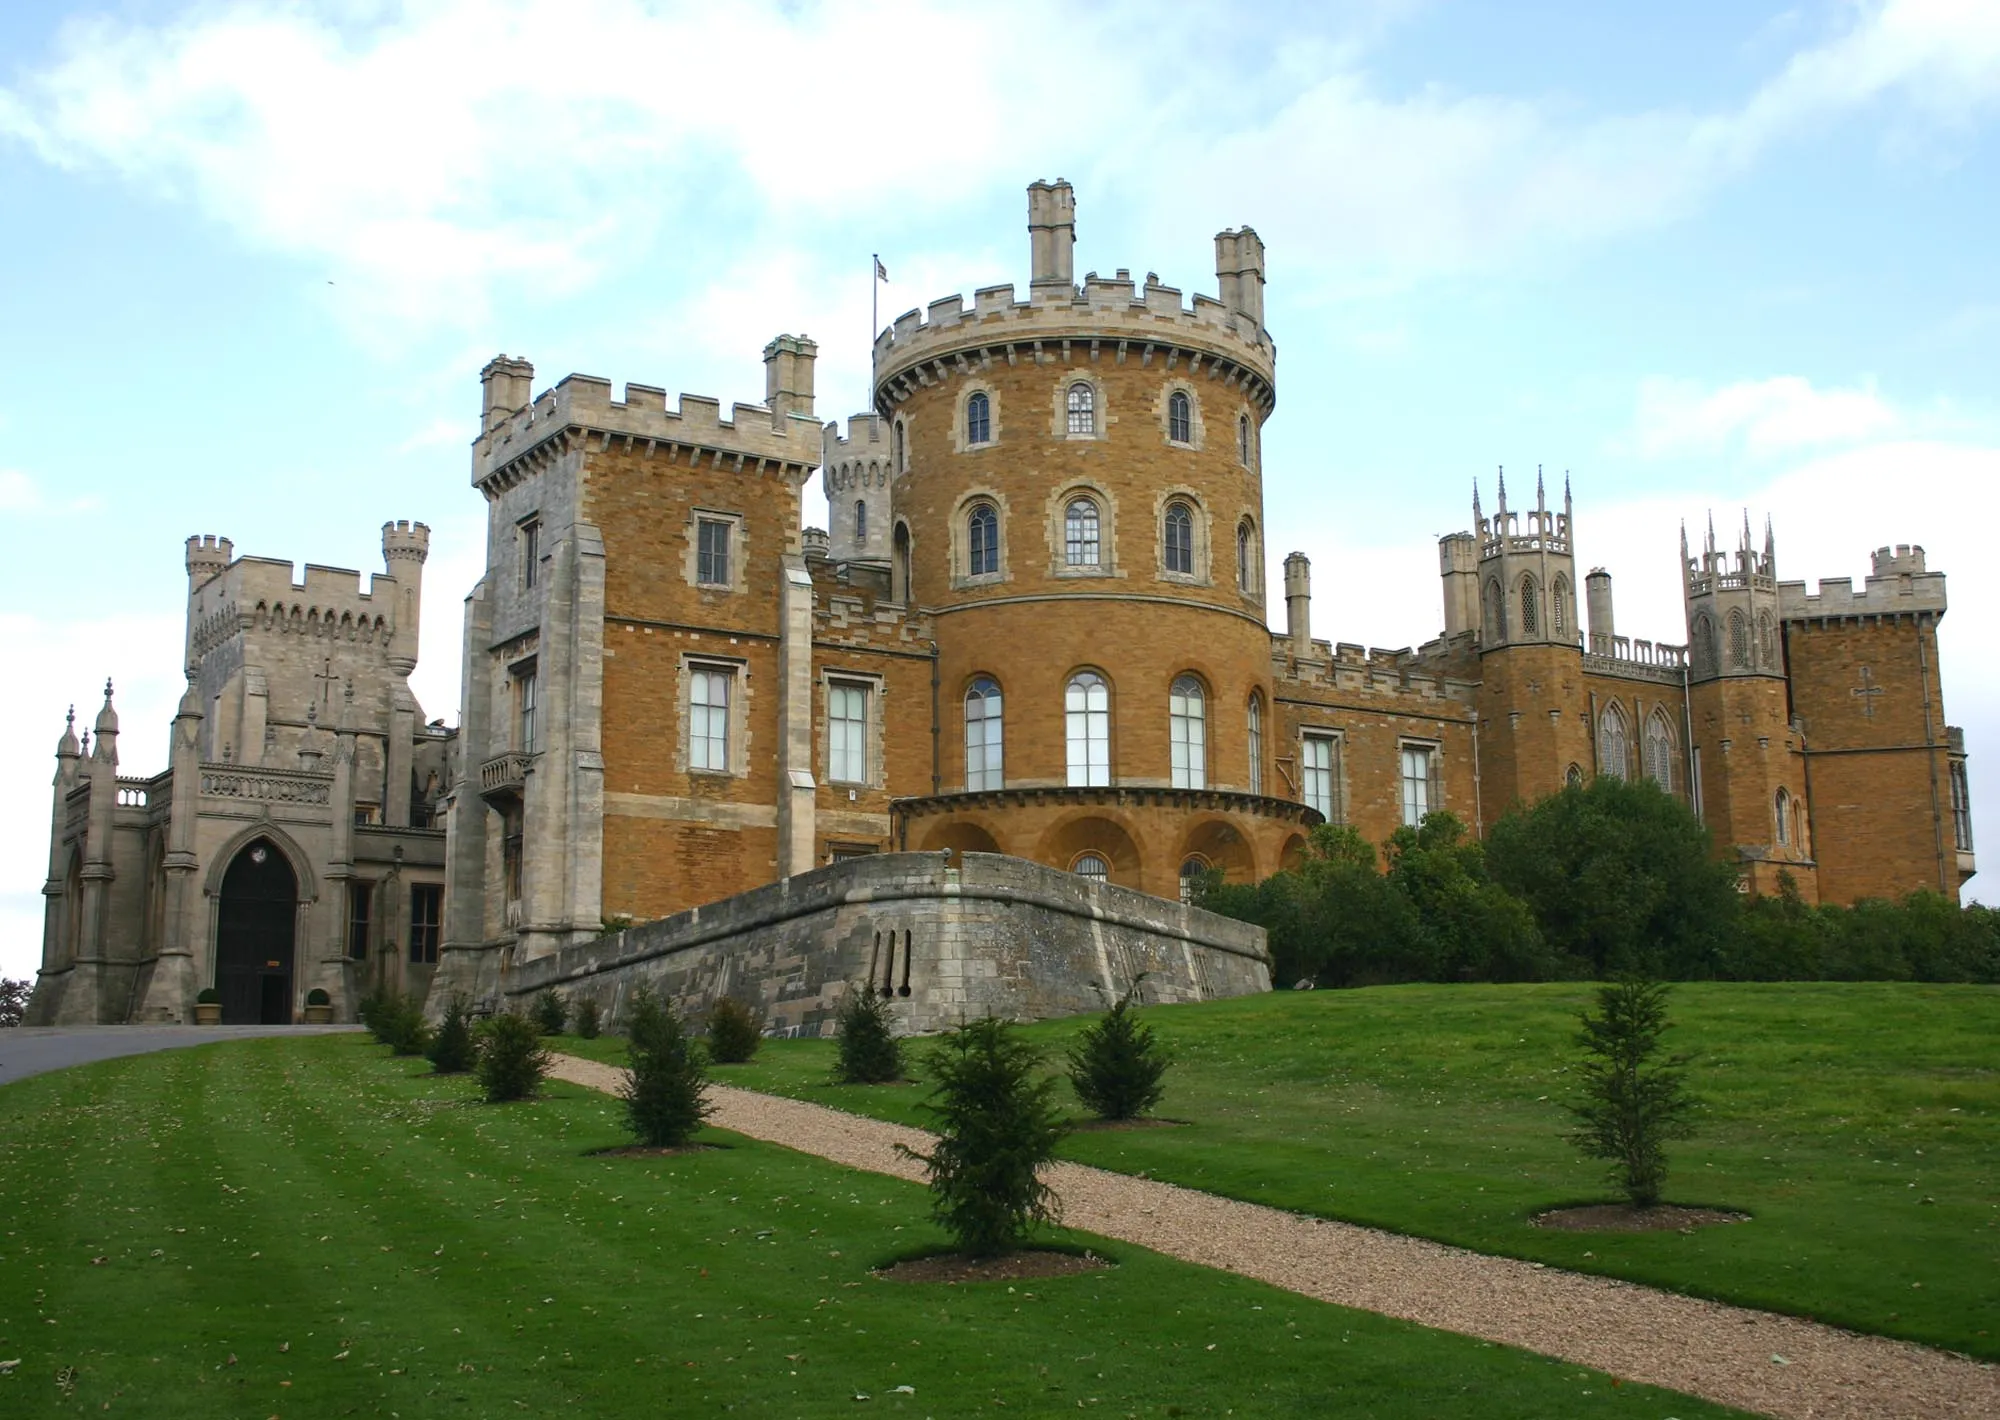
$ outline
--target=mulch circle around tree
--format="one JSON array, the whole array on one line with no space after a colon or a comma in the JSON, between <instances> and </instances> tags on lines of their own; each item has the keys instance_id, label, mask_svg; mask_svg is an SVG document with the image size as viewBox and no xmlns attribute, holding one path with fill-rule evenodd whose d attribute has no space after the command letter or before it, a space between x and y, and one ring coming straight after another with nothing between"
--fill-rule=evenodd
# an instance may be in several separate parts
<instances>
[{"instance_id":1,"label":"mulch circle around tree","mask_svg":"<svg viewBox=\"0 0 2000 1420\"><path fill-rule=\"evenodd\" d=\"M1627 1204L1600 1204L1550 1210L1537 1215L1531 1220L1534 1226L1567 1231L1633 1232L1674 1230L1686 1232L1701 1227L1749 1221L1750 1215L1734 1211L1663 1204L1642 1208Z\"/></svg>"},{"instance_id":2,"label":"mulch circle around tree","mask_svg":"<svg viewBox=\"0 0 2000 1420\"><path fill-rule=\"evenodd\" d=\"M725 1145L705 1143L693 1143L677 1146L665 1146L633 1145L606 1147L587 1151L585 1156L594 1158L617 1157L674 1157L690 1155L729 1147Z\"/></svg>"},{"instance_id":3,"label":"mulch circle around tree","mask_svg":"<svg viewBox=\"0 0 2000 1420\"><path fill-rule=\"evenodd\" d=\"M1115 1264L1097 1255L1030 1249L978 1260L955 1252L905 1260L873 1271L875 1276L889 1281L915 1283L963 1283L1056 1278L1105 1269Z\"/></svg>"},{"instance_id":4,"label":"mulch circle around tree","mask_svg":"<svg viewBox=\"0 0 2000 1420\"><path fill-rule=\"evenodd\" d=\"M1103 1132L1114 1132L1166 1127L1188 1127L1189 1121L1149 1117L1141 1117L1121 1120L1090 1119L1073 1121L1069 1127L1072 1132L1082 1133Z\"/></svg>"}]
</instances>

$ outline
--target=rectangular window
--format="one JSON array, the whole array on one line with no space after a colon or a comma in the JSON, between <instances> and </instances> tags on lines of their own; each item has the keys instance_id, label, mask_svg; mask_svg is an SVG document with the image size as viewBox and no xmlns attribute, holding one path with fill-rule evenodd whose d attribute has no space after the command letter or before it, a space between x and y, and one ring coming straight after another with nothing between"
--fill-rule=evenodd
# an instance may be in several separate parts
<instances>
[{"instance_id":1,"label":"rectangular window","mask_svg":"<svg viewBox=\"0 0 2000 1420\"><path fill-rule=\"evenodd\" d=\"M524 754L535 753L537 745L537 728L536 721L537 675L534 668L517 673L515 680L515 693L517 712L517 749Z\"/></svg>"},{"instance_id":2,"label":"rectangular window","mask_svg":"<svg viewBox=\"0 0 2000 1420\"><path fill-rule=\"evenodd\" d=\"M720 773L730 772L729 731L732 670L714 667L693 667L691 671L689 709L689 766L691 770Z\"/></svg>"},{"instance_id":3,"label":"rectangular window","mask_svg":"<svg viewBox=\"0 0 2000 1420\"><path fill-rule=\"evenodd\" d=\"M1949 766L1949 780L1955 847L1958 852L1971 852L1973 848L1969 801L1969 785L1964 761L1952 761Z\"/></svg>"},{"instance_id":4,"label":"rectangular window","mask_svg":"<svg viewBox=\"0 0 2000 1420\"><path fill-rule=\"evenodd\" d=\"M540 525L538 517L528 519L519 525L519 548L521 560L520 583L523 590L532 590L537 584L539 568L539 541Z\"/></svg>"},{"instance_id":5,"label":"rectangular window","mask_svg":"<svg viewBox=\"0 0 2000 1420\"><path fill-rule=\"evenodd\" d=\"M828 846L830 863L837 863L875 856L879 850L874 846L870 845L835 843Z\"/></svg>"},{"instance_id":6,"label":"rectangular window","mask_svg":"<svg viewBox=\"0 0 2000 1420\"><path fill-rule=\"evenodd\" d=\"M348 917L347 954L352 960L365 960L368 952L371 921L372 883L364 881L349 881L347 895Z\"/></svg>"},{"instance_id":7,"label":"rectangular window","mask_svg":"<svg viewBox=\"0 0 2000 1420\"><path fill-rule=\"evenodd\" d=\"M699 519L697 528L698 540L697 581L704 586L726 587L730 585L730 538L732 525L726 521L711 519Z\"/></svg>"},{"instance_id":8,"label":"rectangular window","mask_svg":"<svg viewBox=\"0 0 2000 1420\"><path fill-rule=\"evenodd\" d=\"M1402 820L1406 826L1419 827L1424 816L1438 807L1437 752L1434 746L1404 745L1401 752Z\"/></svg>"},{"instance_id":9,"label":"rectangular window","mask_svg":"<svg viewBox=\"0 0 2000 1420\"><path fill-rule=\"evenodd\" d=\"M438 961L443 887L436 884L415 884L411 886L409 942L409 961L418 964L434 964Z\"/></svg>"},{"instance_id":10,"label":"rectangular window","mask_svg":"<svg viewBox=\"0 0 2000 1420\"><path fill-rule=\"evenodd\" d=\"M828 742L828 778L835 783L864 784L868 781L866 745L868 687L859 683L833 681L827 686Z\"/></svg>"},{"instance_id":11,"label":"rectangular window","mask_svg":"<svg viewBox=\"0 0 2000 1420\"><path fill-rule=\"evenodd\" d=\"M1335 738L1324 735L1306 735L1302 741L1301 754L1303 800L1307 806L1319 812L1329 823L1337 822L1335 807Z\"/></svg>"}]
</instances>

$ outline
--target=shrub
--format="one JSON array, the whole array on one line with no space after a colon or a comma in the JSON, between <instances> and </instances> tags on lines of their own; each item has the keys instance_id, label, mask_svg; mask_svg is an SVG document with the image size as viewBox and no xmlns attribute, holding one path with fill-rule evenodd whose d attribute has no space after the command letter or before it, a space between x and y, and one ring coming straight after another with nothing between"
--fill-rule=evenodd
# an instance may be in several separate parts
<instances>
[{"instance_id":1,"label":"shrub","mask_svg":"<svg viewBox=\"0 0 2000 1420\"><path fill-rule=\"evenodd\" d=\"M1017 1246L1037 1224L1055 1221L1054 1194L1039 1180L1038 1169L1051 1160L1065 1129L1053 1103L1056 1080L1038 1076L1042 1056L1007 1023L990 1016L946 1034L926 1059L937 1086L924 1108L936 1121L938 1139L929 1156L905 1150L927 1166L933 1218L950 1232L963 1252L981 1257L1003 1253Z\"/></svg>"},{"instance_id":2,"label":"shrub","mask_svg":"<svg viewBox=\"0 0 2000 1420\"><path fill-rule=\"evenodd\" d=\"M550 1058L535 1023L524 1017L507 1012L488 1019L478 1033L476 1076L488 1103L500 1103L530 1098L535 1094L550 1067Z\"/></svg>"},{"instance_id":3,"label":"shrub","mask_svg":"<svg viewBox=\"0 0 2000 1420\"><path fill-rule=\"evenodd\" d=\"M892 1082L904 1077L903 1043L893 1034L889 1003L866 984L851 983L836 1012L838 1054L833 1074L837 1082L868 1084Z\"/></svg>"},{"instance_id":4,"label":"shrub","mask_svg":"<svg viewBox=\"0 0 2000 1420\"><path fill-rule=\"evenodd\" d=\"M707 1024L708 1054L715 1063L743 1063L752 1059L761 1045L762 1037L761 1023L744 1004L731 997L722 997L711 1007Z\"/></svg>"},{"instance_id":5,"label":"shrub","mask_svg":"<svg viewBox=\"0 0 2000 1420\"><path fill-rule=\"evenodd\" d=\"M330 994L323 988L316 987L309 990L305 998L305 1004L310 1007L325 1007L331 1004Z\"/></svg>"},{"instance_id":6,"label":"shrub","mask_svg":"<svg viewBox=\"0 0 2000 1420\"><path fill-rule=\"evenodd\" d=\"M1126 1120L1141 1116L1156 1106L1164 1093L1163 1076L1170 1062L1149 1024L1138 1021L1134 1005L1139 984L1137 980L1100 1020L1084 1028L1075 1046L1068 1052L1069 1078L1079 1100L1098 1117L1108 1120Z\"/></svg>"},{"instance_id":7,"label":"shrub","mask_svg":"<svg viewBox=\"0 0 2000 1420\"><path fill-rule=\"evenodd\" d=\"M532 1019L543 1035L550 1036L562 1034L567 1023L568 1010L565 1003L555 989L551 988L538 993L532 1005Z\"/></svg>"},{"instance_id":8,"label":"shrub","mask_svg":"<svg viewBox=\"0 0 2000 1420\"><path fill-rule=\"evenodd\" d=\"M215 987L201 989L198 993L196 999L197 1004L220 1004L220 993Z\"/></svg>"},{"instance_id":9,"label":"shrub","mask_svg":"<svg viewBox=\"0 0 2000 1420\"><path fill-rule=\"evenodd\" d=\"M586 998L577 1003L574 1009L574 1028L577 1035L584 1039L596 1039L601 1033L601 1015L599 1006L594 999Z\"/></svg>"},{"instance_id":10,"label":"shrub","mask_svg":"<svg viewBox=\"0 0 2000 1420\"><path fill-rule=\"evenodd\" d=\"M31 985L26 979L0 979L0 1028L13 1027L22 1025L31 992Z\"/></svg>"},{"instance_id":11,"label":"shrub","mask_svg":"<svg viewBox=\"0 0 2000 1420\"><path fill-rule=\"evenodd\" d=\"M378 1042L389 1046L393 1054L399 1056L423 1055L429 1042L429 1030L424 1020L421 1005L413 999L394 992L382 994L376 1002L367 1024L369 1031Z\"/></svg>"},{"instance_id":12,"label":"shrub","mask_svg":"<svg viewBox=\"0 0 2000 1420\"><path fill-rule=\"evenodd\" d=\"M1657 1060L1663 1032L1671 1025L1666 1018L1667 986L1642 977L1626 977L1597 989L1597 1014L1584 1013L1578 1043L1583 1049L1581 1098L1566 1106L1579 1122L1568 1138L1589 1156L1609 1161L1612 1179L1636 1208L1658 1203L1667 1169L1665 1143L1693 1133L1688 1117L1698 1105L1685 1086L1686 1055Z\"/></svg>"},{"instance_id":13,"label":"shrub","mask_svg":"<svg viewBox=\"0 0 2000 1420\"><path fill-rule=\"evenodd\" d=\"M676 1011L643 989L635 996L628 1025L628 1078L622 1093L630 1126L639 1143L655 1147L676 1147L686 1143L712 1109L705 1099L707 1080L700 1043L686 1031Z\"/></svg>"},{"instance_id":14,"label":"shrub","mask_svg":"<svg viewBox=\"0 0 2000 1420\"><path fill-rule=\"evenodd\" d=\"M436 1074L464 1073L472 1069L475 1062L475 1048L468 1005L463 995L454 995L447 1005L443 1020L434 1035L426 1053Z\"/></svg>"}]
</instances>

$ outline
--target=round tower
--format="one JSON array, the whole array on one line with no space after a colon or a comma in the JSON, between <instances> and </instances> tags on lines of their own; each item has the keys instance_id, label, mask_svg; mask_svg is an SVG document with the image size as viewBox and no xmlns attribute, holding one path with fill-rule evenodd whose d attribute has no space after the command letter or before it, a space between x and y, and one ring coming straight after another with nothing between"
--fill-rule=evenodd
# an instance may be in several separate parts
<instances>
[{"instance_id":1,"label":"round tower","mask_svg":"<svg viewBox=\"0 0 2000 1420\"><path fill-rule=\"evenodd\" d=\"M838 422L825 425L822 466L823 489L829 505L828 555L836 561L888 561L890 553L891 504L890 497L891 466L888 421L872 411L852 416L847 437L840 437Z\"/></svg>"},{"instance_id":2,"label":"round tower","mask_svg":"<svg viewBox=\"0 0 2000 1420\"><path fill-rule=\"evenodd\" d=\"M407 675L417 662L424 563L427 559L430 531L424 523L396 519L382 526L382 550L387 573L395 578L400 596L392 630L392 658L402 674Z\"/></svg>"},{"instance_id":3,"label":"round tower","mask_svg":"<svg viewBox=\"0 0 2000 1420\"><path fill-rule=\"evenodd\" d=\"M185 561L190 594L225 569L233 559L233 545L230 539L213 535L200 535L187 537Z\"/></svg>"},{"instance_id":4,"label":"round tower","mask_svg":"<svg viewBox=\"0 0 2000 1420\"><path fill-rule=\"evenodd\" d=\"M1276 781L1268 739L1272 639L1266 625L1260 461L1261 428L1275 406L1275 346L1261 322L1264 246L1248 227L1216 237L1219 298L1185 298L1154 275L1073 278L1075 195L1063 180L1028 188L1032 280L1026 301L1002 285L904 314L875 344L875 405L886 435L891 517L884 529L893 589L934 617L939 651L941 793L903 805L906 845L1003 851L1173 897L1186 869L1213 866L1242 879L1271 872L1310 811L1250 791Z\"/></svg>"}]
</instances>

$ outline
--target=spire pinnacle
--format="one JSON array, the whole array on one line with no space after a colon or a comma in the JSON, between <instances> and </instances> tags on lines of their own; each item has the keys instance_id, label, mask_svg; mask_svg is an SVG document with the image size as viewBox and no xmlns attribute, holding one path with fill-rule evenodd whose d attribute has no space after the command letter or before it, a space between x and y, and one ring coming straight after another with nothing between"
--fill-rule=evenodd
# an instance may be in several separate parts
<instances>
[{"instance_id":1,"label":"spire pinnacle","mask_svg":"<svg viewBox=\"0 0 2000 1420\"><path fill-rule=\"evenodd\" d=\"M1498 467L1498 493L1499 511L1503 519L1506 512L1506 492L1504 476L1504 464Z\"/></svg>"},{"instance_id":2,"label":"spire pinnacle","mask_svg":"<svg viewBox=\"0 0 2000 1420\"><path fill-rule=\"evenodd\" d=\"M1537 464L1537 503L1538 511L1546 509L1546 501L1543 472L1543 465Z\"/></svg>"}]
</instances>

